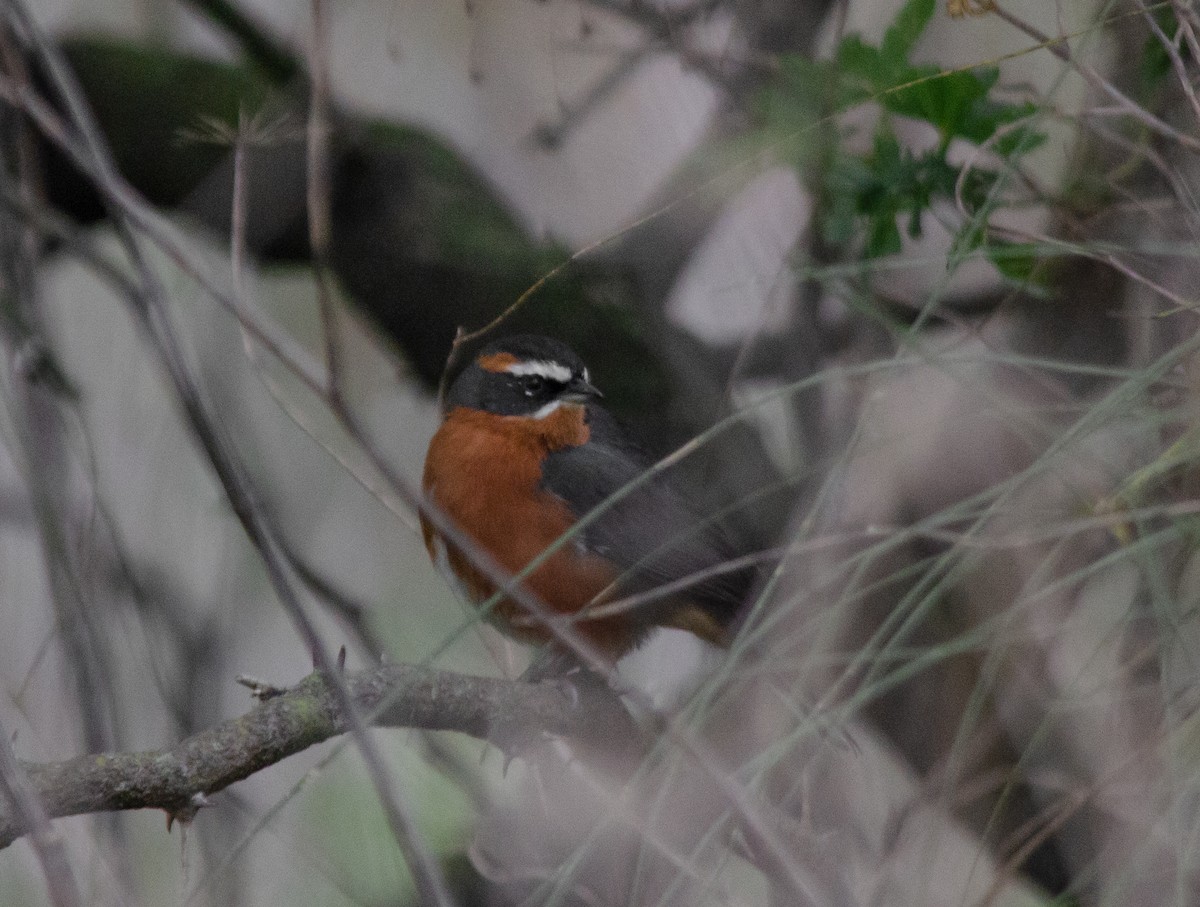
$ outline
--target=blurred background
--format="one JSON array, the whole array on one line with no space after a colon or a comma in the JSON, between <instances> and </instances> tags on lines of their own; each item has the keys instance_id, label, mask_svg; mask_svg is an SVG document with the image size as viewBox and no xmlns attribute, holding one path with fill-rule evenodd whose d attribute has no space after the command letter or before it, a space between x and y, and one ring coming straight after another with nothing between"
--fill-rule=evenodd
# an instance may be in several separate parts
<instances>
[{"instance_id":1,"label":"blurred background","mask_svg":"<svg viewBox=\"0 0 1200 907\"><path fill-rule=\"evenodd\" d=\"M251 707L238 673L289 685L312 670L312 654L278 600L201 443L205 430L228 439L327 647L348 646L351 669L386 659L516 678L530 655L472 617L428 564L409 497L438 418L436 395L457 329L480 330L522 299L497 331L537 330L574 345L620 418L656 456L695 442L675 478L747 552L763 552L761 588L741 636L678 720L714 761L667 741L636 765L559 747L509 765L489 746L458 734L374 731L395 783L459 904L1198 904L1197 716L1200 652L1195 395L1199 16L1188 3L781 0L325 0L3 0L0 480L0 723L25 761L164 747ZM419 902L354 744L339 739L288 759L219 794L184 832L150 811L57 820L86 904L401 905ZM23 840L0 852L0 904L49 903L35 852ZM205 426L199 433L166 369L168 345L191 382ZM316 167L309 139L313 120L329 124ZM753 799L730 809L729 779ZM336 394L325 380L335 350Z\"/></svg>"}]
</instances>

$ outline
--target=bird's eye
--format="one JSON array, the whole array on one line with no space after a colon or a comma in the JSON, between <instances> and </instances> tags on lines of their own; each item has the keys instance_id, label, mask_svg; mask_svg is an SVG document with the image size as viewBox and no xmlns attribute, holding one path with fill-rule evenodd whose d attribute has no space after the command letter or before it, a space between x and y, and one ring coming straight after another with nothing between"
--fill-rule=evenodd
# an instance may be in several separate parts
<instances>
[{"instance_id":1,"label":"bird's eye","mask_svg":"<svg viewBox=\"0 0 1200 907\"><path fill-rule=\"evenodd\" d=\"M544 388L546 384L546 379L538 375L528 375L523 378L522 383L523 391L525 395L531 397L540 393Z\"/></svg>"}]
</instances>

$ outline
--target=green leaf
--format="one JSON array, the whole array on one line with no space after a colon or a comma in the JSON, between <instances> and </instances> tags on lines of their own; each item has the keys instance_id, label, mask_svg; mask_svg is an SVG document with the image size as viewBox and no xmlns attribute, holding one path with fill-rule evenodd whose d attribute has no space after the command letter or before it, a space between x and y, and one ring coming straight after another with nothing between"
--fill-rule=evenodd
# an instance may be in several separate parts
<instances>
[{"instance_id":1,"label":"green leaf","mask_svg":"<svg viewBox=\"0 0 1200 907\"><path fill-rule=\"evenodd\" d=\"M760 94L757 101L757 111L761 120L769 127L779 127L789 131L811 124L828 113L833 105L832 89L840 78L832 61L816 61L795 55L782 57L778 78Z\"/></svg>"},{"instance_id":2,"label":"green leaf","mask_svg":"<svg viewBox=\"0 0 1200 907\"><path fill-rule=\"evenodd\" d=\"M938 73L935 68L932 73L922 72L926 79L919 84L891 94L884 101L885 106L893 112L931 123L945 139L963 137L979 143L991 136L1003 116L1002 105L987 105L986 96L998 77L998 72L993 70Z\"/></svg>"},{"instance_id":3,"label":"green leaf","mask_svg":"<svg viewBox=\"0 0 1200 907\"><path fill-rule=\"evenodd\" d=\"M853 196L847 193L843 193L830 196L824 211L820 226L822 239L831 246L838 247L850 244L853 240L856 232L857 218Z\"/></svg>"},{"instance_id":4,"label":"green leaf","mask_svg":"<svg viewBox=\"0 0 1200 907\"><path fill-rule=\"evenodd\" d=\"M902 249L901 235L894 215L890 217L878 216L872 218L865 251L866 257L878 257L899 253Z\"/></svg>"},{"instance_id":5,"label":"green leaf","mask_svg":"<svg viewBox=\"0 0 1200 907\"><path fill-rule=\"evenodd\" d=\"M1045 134L1030 127L1027 126L1010 131L998 139L993 146L997 154L1005 158L1010 158L1016 155L1028 153L1043 144L1048 138ZM1032 105L1029 105L1031 115L1033 111Z\"/></svg>"},{"instance_id":6,"label":"green leaf","mask_svg":"<svg viewBox=\"0 0 1200 907\"><path fill-rule=\"evenodd\" d=\"M1042 261L1037 246L1031 243L1015 243L993 242L984 250L992 263L1004 277L1019 283L1028 283L1033 279L1036 270Z\"/></svg>"},{"instance_id":7,"label":"green leaf","mask_svg":"<svg viewBox=\"0 0 1200 907\"><path fill-rule=\"evenodd\" d=\"M855 34L844 38L837 51L836 60L844 75L856 76L866 83L874 85L883 69L883 65L879 49L865 43L860 36Z\"/></svg>"},{"instance_id":8,"label":"green leaf","mask_svg":"<svg viewBox=\"0 0 1200 907\"><path fill-rule=\"evenodd\" d=\"M961 230L955 242L959 259L985 244L987 208L997 193L999 175L986 167L973 167L960 182L961 167L947 159L947 148L955 138L988 145L994 155L1010 160L1043 142L1046 136L1021 121L1037 113L1035 105L1007 103L990 98L1001 74L989 65L950 73L930 64L913 65L909 57L936 10L936 0L907 0L877 48L854 34L843 39L829 63L784 59L769 102L774 117L817 117L866 99L874 100L884 111L869 155L848 154L837 129L824 129L819 158L811 154L797 165L821 177L817 227L830 245L852 249L869 258L901 252L904 234L917 239L921 234L924 216L934 204L954 199L957 190L966 209L977 213ZM932 124L941 138L936 148L914 153L901 143L895 132L892 118L886 113ZM1015 277L1033 266L1012 251L995 253L1005 262L1001 272Z\"/></svg>"},{"instance_id":9,"label":"green leaf","mask_svg":"<svg viewBox=\"0 0 1200 907\"><path fill-rule=\"evenodd\" d=\"M1137 72L1138 91L1141 97L1147 97L1159 89L1172 68L1172 62L1168 52L1156 34L1152 32L1147 37L1138 63ZM1165 35L1177 35L1179 31L1179 24L1173 9L1163 3L1151 13ZM1190 60L1190 50L1187 42L1181 42L1178 52L1185 63Z\"/></svg>"},{"instance_id":10,"label":"green leaf","mask_svg":"<svg viewBox=\"0 0 1200 907\"><path fill-rule=\"evenodd\" d=\"M899 12L891 27L886 31L880 49L880 56L885 65L893 69L908 65L908 59L916 43L927 26L936 9L936 0L910 0Z\"/></svg>"}]
</instances>

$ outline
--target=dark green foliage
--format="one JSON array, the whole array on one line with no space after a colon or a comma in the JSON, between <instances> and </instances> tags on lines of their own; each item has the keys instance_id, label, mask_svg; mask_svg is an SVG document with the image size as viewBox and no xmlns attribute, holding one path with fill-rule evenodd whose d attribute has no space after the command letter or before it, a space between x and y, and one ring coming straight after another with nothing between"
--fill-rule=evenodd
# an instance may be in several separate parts
<instances>
[{"instance_id":1,"label":"dark green foliage","mask_svg":"<svg viewBox=\"0 0 1200 907\"><path fill-rule=\"evenodd\" d=\"M898 253L902 246L902 229L913 239L922 235L922 217L939 203L960 202L968 214L959 225L959 252L983 248L1006 278L1026 280L1032 272L1033 248L1015 256L1010 248L989 243L983 226L988 212L1000 200L1006 182L1003 171L975 165L964 175L962 165L949 157L951 143L957 140L987 147L991 155L1011 164L1046 138L1027 123L1038 110L1033 104L1004 102L993 97L1000 71L988 65L950 72L909 59L937 7L935 0L909 0L876 47L854 34L843 39L832 60L785 59L776 82L765 91L759 110L767 134L792 139L786 143L797 151L788 157L813 182L819 198L818 225L825 243L868 258ZM835 116L869 100L881 108L871 150L865 154L848 151L845 133L833 126ZM927 150L912 150L896 133L896 117L923 122L936 131L936 146Z\"/></svg>"},{"instance_id":2,"label":"dark green foliage","mask_svg":"<svg viewBox=\"0 0 1200 907\"><path fill-rule=\"evenodd\" d=\"M472 332L493 320L536 282L567 259L569 251L555 244L534 240L489 184L453 150L429 134L405 126L375 121L364 125L338 144L334 199L332 264L344 288L402 348L415 371L432 385L437 384L458 326ZM666 380L642 337L631 301L637 292L631 277L612 261L578 262L540 289L504 323L503 331L544 333L562 339L579 352L603 380L613 408L635 421L641 413L660 412L669 396ZM645 363L653 380L644 372L626 367L632 361Z\"/></svg>"},{"instance_id":3,"label":"dark green foliage","mask_svg":"<svg viewBox=\"0 0 1200 907\"><path fill-rule=\"evenodd\" d=\"M989 258L998 270L1006 277L1015 282L1027 284L1035 279L1039 268L1047 259L1039 253L1037 247L1028 243L1007 243L999 241L992 241L987 248Z\"/></svg>"},{"instance_id":4,"label":"dark green foliage","mask_svg":"<svg viewBox=\"0 0 1200 907\"><path fill-rule=\"evenodd\" d=\"M1152 32L1147 36L1138 65L1138 95L1145 101L1151 101L1163 84L1172 67L1170 56L1159 37ZM1166 4L1160 4L1147 11L1159 28L1168 38L1173 38L1178 33L1179 25L1172 7ZM1186 63L1191 57L1189 43L1182 41L1177 44L1180 57Z\"/></svg>"},{"instance_id":5,"label":"dark green foliage","mask_svg":"<svg viewBox=\"0 0 1200 907\"><path fill-rule=\"evenodd\" d=\"M416 374L436 387L457 329L474 330L492 321L525 291L567 258L569 251L533 236L491 185L455 149L428 131L398 123L365 120L337 110L332 148L332 267L343 288L402 350ZM124 41L79 37L61 44L123 176L153 204L182 214L222 235L229 230L233 180L232 147L239 134L246 143L246 246L260 261L308 262L305 129L307 94L302 80L287 88L252 64L226 64ZM636 314L637 287L627 269L614 261L577 262L544 286L503 328L528 331L560 337L579 351L604 381L611 407L635 423L662 412L670 395L667 377L650 350ZM56 209L83 223L102 219L106 212L90 180L47 142L40 153L49 198Z\"/></svg>"},{"instance_id":6,"label":"dark green foliage","mask_svg":"<svg viewBox=\"0 0 1200 907\"><path fill-rule=\"evenodd\" d=\"M114 40L91 38L65 41L63 48L107 139L121 172L138 175L138 189L154 203L174 208L228 155L228 148L186 141L184 135L203 119L236 126L241 110L251 114L261 109L271 93L271 85L250 67L239 67Z\"/></svg>"}]
</instances>

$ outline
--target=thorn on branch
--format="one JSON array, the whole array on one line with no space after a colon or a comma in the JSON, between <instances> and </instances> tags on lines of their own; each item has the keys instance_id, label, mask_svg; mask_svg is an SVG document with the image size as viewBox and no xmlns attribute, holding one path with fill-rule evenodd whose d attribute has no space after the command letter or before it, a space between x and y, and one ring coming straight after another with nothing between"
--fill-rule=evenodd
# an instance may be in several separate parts
<instances>
[{"instance_id":1,"label":"thorn on branch","mask_svg":"<svg viewBox=\"0 0 1200 907\"><path fill-rule=\"evenodd\" d=\"M260 701L265 701L282 695L287 692L287 688L278 686L261 679L248 675L237 675L236 682L248 688L254 698Z\"/></svg>"},{"instance_id":2,"label":"thorn on branch","mask_svg":"<svg viewBox=\"0 0 1200 907\"><path fill-rule=\"evenodd\" d=\"M317 743L347 732L352 722L332 686L335 678L329 670L319 670L287 689L245 675L236 679L261 701L248 711L160 750L79 755L63 762L20 764L32 788L31 801L42 805L46 819L106 811L151 808L166 811L169 823L190 821L211 795ZM619 697L601 680L578 683L574 692L557 683L533 683L472 676L412 665L395 664L346 675L340 678L353 705L371 726L460 732L491 741L516 755L554 737L569 737L611 762L631 765L641 758L650 742L631 719ZM30 832L32 825L0 796L0 850ZM0 757L10 751L5 728Z\"/></svg>"},{"instance_id":3,"label":"thorn on branch","mask_svg":"<svg viewBox=\"0 0 1200 907\"><path fill-rule=\"evenodd\" d=\"M166 826L169 834L173 826L177 820L182 827L190 824L200 809L214 805L204 792L194 792L183 806L177 809L167 811Z\"/></svg>"}]
</instances>

